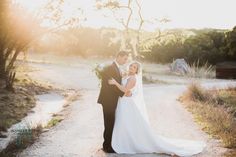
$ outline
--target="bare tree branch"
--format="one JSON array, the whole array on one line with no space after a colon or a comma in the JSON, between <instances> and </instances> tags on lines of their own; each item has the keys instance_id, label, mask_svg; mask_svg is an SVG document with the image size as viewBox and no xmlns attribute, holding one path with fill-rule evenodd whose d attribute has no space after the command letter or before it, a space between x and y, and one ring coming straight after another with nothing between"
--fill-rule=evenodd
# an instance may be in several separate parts
<instances>
[{"instance_id":1,"label":"bare tree branch","mask_svg":"<svg viewBox=\"0 0 236 157\"><path fill-rule=\"evenodd\" d=\"M128 2L127 9L128 9L130 13L129 12L128 18L126 24L126 28L127 34L129 30L129 26L131 18L131 17L133 13L131 6L131 4L132 0L129 0Z\"/></svg>"},{"instance_id":2,"label":"bare tree branch","mask_svg":"<svg viewBox=\"0 0 236 157\"><path fill-rule=\"evenodd\" d=\"M141 29L144 23L144 19L143 19L141 11L142 9L140 4L138 0L135 0L136 3L138 7L138 12L140 20L140 22L138 30L140 32Z\"/></svg>"}]
</instances>

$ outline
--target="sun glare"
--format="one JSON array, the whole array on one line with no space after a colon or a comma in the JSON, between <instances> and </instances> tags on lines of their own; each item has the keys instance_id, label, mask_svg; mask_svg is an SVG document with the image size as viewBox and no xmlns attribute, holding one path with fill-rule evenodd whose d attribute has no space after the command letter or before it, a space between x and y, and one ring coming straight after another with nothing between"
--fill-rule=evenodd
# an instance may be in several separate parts
<instances>
[{"instance_id":1,"label":"sun glare","mask_svg":"<svg viewBox=\"0 0 236 157\"><path fill-rule=\"evenodd\" d=\"M176 1L170 0L141 0L143 16L147 22L144 25L143 29L150 30L154 30L157 28L216 28L232 28L236 23L236 18L233 16L236 14L236 10L233 8L236 4L235 0L221 0L217 1L209 0L180 0ZM104 12L96 10L95 5L95 0L65 0L61 9L63 13L63 18L77 17L81 16L81 12L77 12L79 8L82 9L87 20L87 21L83 23L84 26L97 27L95 28L105 27L109 27L122 28L122 25L113 18L111 17L112 13L108 11ZM42 6L46 5L49 0L41 0L36 2L31 0L13 0L31 12L37 12ZM158 23L157 21L163 18L171 19L168 23ZM132 21L130 26L136 27L137 23L138 22ZM43 26L44 24L49 26L52 24L49 22L44 22ZM126 0L120 0L121 4L127 2ZM122 12L117 16L123 16ZM225 11L219 11L223 9Z\"/></svg>"},{"instance_id":2,"label":"sun glare","mask_svg":"<svg viewBox=\"0 0 236 157\"><path fill-rule=\"evenodd\" d=\"M31 0L13 0L13 2L15 2L20 5L24 8L32 12L39 10L40 8L41 7L46 4L48 0L41 0L36 2Z\"/></svg>"}]
</instances>

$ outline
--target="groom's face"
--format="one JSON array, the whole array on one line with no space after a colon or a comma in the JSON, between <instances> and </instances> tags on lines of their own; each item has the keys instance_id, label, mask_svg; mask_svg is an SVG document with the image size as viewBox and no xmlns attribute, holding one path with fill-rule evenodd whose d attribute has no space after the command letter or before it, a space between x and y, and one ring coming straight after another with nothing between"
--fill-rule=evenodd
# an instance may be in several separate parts
<instances>
[{"instance_id":1,"label":"groom's face","mask_svg":"<svg viewBox=\"0 0 236 157\"><path fill-rule=\"evenodd\" d=\"M118 63L121 65L123 65L127 63L128 59L128 55L123 55L125 56L119 56L118 59Z\"/></svg>"}]
</instances>

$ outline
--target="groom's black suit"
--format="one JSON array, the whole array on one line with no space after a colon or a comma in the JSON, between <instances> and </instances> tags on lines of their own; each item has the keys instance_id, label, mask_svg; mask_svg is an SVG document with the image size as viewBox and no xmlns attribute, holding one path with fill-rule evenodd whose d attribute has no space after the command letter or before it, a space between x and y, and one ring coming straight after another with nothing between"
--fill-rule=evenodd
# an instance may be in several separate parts
<instances>
[{"instance_id":1,"label":"groom's black suit","mask_svg":"<svg viewBox=\"0 0 236 157\"><path fill-rule=\"evenodd\" d=\"M119 69L114 61L112 64L104 68L103 72L102 73L102 81L101 88L98 100L99 105L100 104L102 104L103 109L104 121L104 125L105 129L103 135L104 137L103 148L108 151L112 150L111 143L113 129L114 125L115 117L115 112L118 101L118 98L123 96L124 94L124 92L120 91L117 87L113 85L109 85L108 82L109 79L113 78L119 83L121 83L122 76L121 75Z\"/></svg>"}]
</instances>

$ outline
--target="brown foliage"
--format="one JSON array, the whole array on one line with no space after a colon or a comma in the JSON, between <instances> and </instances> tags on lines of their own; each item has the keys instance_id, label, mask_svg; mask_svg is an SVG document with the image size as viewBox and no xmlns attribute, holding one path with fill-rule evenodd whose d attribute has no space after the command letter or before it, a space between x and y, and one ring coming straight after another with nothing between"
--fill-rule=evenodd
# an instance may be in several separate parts
<instances>
[{"instance_id":1,"label":"brown foliage","mask_svg":"<svg viewBox=\"0 0 236 157\"><path fill-rule=\"evenodd\" d=\"M223 90L212 90L210 91L205 89L198 84L193 84L188 87L187 92L180 98L186 106L194 115L198 121L203 126L205 131L206 131L215 137L221 139L225 147L232 148L236 148L236 121L234 115L235 110L234 106L235 102L232 103L232 99L231 98L236 96L236 88L231 88ZM223 91L232 96L225 97L222 93ZM232 90L235 92L233 94Z\"/></svg>"}]
</instances>

